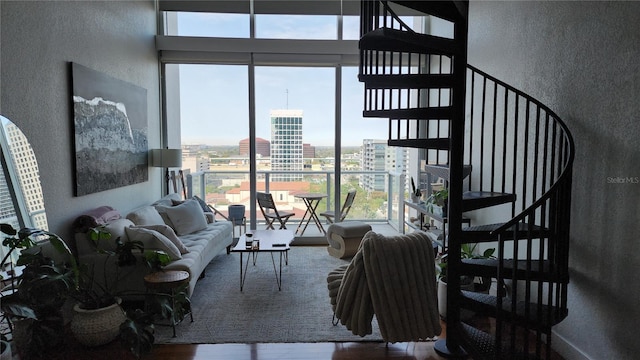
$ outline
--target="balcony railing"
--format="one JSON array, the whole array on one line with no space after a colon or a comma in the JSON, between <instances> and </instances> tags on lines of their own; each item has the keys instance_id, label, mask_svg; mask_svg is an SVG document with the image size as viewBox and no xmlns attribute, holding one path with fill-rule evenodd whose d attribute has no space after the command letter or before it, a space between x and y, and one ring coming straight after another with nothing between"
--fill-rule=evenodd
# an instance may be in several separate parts
<instances>
[{"instance_id":1,"label":"balcony railing","mask_svg":"<svg viewBox=\"0 0 640 360\"><path fill-rule=\"evenodd\" d=\"M404 174L394 174L383 171L341 171L341 203L349 190L356 189L357 193L355 201L348 215L348 220L358 220L370 223L387 223L398 230L403 222L403 209L400 205L408 195ZM296 214L293 219L301 220L306 208L301 198L296 198L296 194L314 192L328 195L320 203L316 211L318 213L327 210L334 210L334 183L335 173L331 171L257 171L256 187L258 192L269 192L273 195L279 209L292 211ZM224 170L199 172L186 175L186 185L188 198L196 194L225 215L230 204L245 204L248 221L252 206L256 208L256 220L258 224L264 223L256 203L251 205L250 186L250 175L248 171L232 171ZM294 180L282 181L286 177Z\"/></svg>"}]
</instances>

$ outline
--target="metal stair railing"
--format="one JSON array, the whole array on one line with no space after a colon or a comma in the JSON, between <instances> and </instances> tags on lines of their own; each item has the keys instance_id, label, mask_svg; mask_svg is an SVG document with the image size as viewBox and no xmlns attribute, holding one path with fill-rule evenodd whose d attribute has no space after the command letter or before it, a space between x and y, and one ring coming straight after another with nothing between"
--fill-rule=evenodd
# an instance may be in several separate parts
<instances>
[{"instance_id":1,"label":"metal stair railing","mask_svg":"<svg viewBox=\"0 0 640 360\"><path fill-rule=\"evenodd\" d=\"M403 42L402 51L379 50L370 44L361 50L360 77L365 83L365 111L374 116L389 111L389 119L389 141L402 139L413 140L449 138L456 109L466 108L461 159L450 159L458 149L426 149L426 157L431 163L447 165L451 161L451 186L462 186L461 179L452 179L462 170L462 164L470 164L474 168L465 186L467 190L517 194L509 209L503 209L508 222L494 226L493 235L498 237L498 285L513 280L510 298L497 297L496 318L495 351L498 358L519 352L550 355L551 327L568 315L567 303L569 228L574 143L568 127L554 112L534 98L472 66L466 64L466 92L463 103L457 102L451 117L433 117L405 116L401 114L429 114L411 111L438 108L453 107L455 85L448 82L454 73L455 54L446 55L423 51L429 46L409 46L417 39L414 32L390 9L386 1L362 1L361 36L373 33L382 40L383 48L390 48L388 34L397 39L402 36L396 31L385 32L378 29L394 29L406 32L408 40ZM535 336L534 349L530 349L528 340L515 346L517 336L529 337L532 332ZM460 216L461 207L450 205L450 220ZM452 234L458 244L465 242L462 234ZM452 334L456 334L458 316L453 316ZM455 71L458 75L465 70L458 65ZM451 274L455 274L454 263L449 263ZM462 51L459 59L467 59ZM455 301L449 307L460 305ZM509 258L511 266L505 266ZM432 39L425 35L425 41Z\"/></svg>"},{"instance_id":2,"label":"metal stair railing","mask_svg":"<svg viewBox=\"0 0 640 360\"><path fill-rule=\"evenodd\" d=\"M534 353L539 357L550 354L551 338L551 327L567 316L568 261L572 168L575 150L572 135L564 122L549 108L530 96L468 64L467 108L469 114L466 125L465 161L473 165L474 170L467 185L469 189L516 193L518 198L511 206L511 219L493 231L498 237L498 285L512 279L510 298L497 297L497 309L510 308L510 315L496 312L496 351L497 359L517 352ZM528 341L516 345L517 337L528 337L532 332L536 340L531 349ZM506 259L520 259L521 266L504 267ZM541 271L545 273L546 281L534 281ZM519 238L519 241L507 241L503 238ZM534 230L544 228L544 233Z\"/></svg>"}]
</instances>

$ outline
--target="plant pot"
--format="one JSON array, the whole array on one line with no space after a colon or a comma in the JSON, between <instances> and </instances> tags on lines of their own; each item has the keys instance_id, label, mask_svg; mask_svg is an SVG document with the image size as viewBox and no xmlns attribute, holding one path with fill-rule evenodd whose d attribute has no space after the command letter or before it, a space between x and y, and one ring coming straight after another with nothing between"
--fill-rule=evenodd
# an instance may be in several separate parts
<instances>
[{"instance_id":1,"label":"plant pot","mask_svg":"<svg viewBox=\"0 0 640 360\"><path fill-rule=\"evenodd\" d=\"M440 317L444 320L446 320L447 310L447 283L440 279L438 281L437 298L438 296L438 309ZM470 318L473 314L471 311L464 309L461 312L461 319L466 319ZM462 285L461 290L469 291L473 291L474 283Z\"/></svg>"},{"instance_id":2,"label":"plant pot","mask_svg":"<svg viewBox=\"0 0 640 360\"><path fill-rule=\"evenodd\" d=\"M86 346L99 346L110 342L117 338L120 331L120 326L126 319L124 312L120 305L121 300L117 298L117 303L98 309L85 310L81 308L80 304L76 304L73 309L74 315L71 324L71 330L78 342Z\"/></svg>"},{"instance_id":3,"label":"plant pot","mask_svg":"<svg viewBox=\"0 0 640 360\"><path fill-rule=\"evenodd\" d=\"M447 283L441 280L438 280L437 299L438 297L438 308L441 319L445 319L446 317L447 305Z\"/></svg>"},{"instance_id":4,"label":"plant pot","mask_svg":"<svg viewBox=\"0 0 640 360\"><path fill-rule=\"evenodd\" d=\"M12 358L12 352L11 345L9 342L5 341L0 341L0 360L11 360Z\"/></svg>"}]
</instances>

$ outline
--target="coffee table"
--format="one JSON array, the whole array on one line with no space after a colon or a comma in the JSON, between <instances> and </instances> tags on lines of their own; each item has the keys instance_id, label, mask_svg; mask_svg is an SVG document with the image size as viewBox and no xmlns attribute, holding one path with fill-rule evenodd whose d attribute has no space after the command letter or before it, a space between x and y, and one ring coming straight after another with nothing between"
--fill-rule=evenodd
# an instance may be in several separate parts
<instances>
[{"instance_id":1,"label":"coffee table","mask_svg":"<svg viewBox=\"0 0 640 360\"><path fill-rule=\"evenodd\" d=\"M254 266L258 254L262 252L267 252L271 254L274 271L279 291L281 291L282 283L282 261L285 256L285 264L288 265L288 252L290 249L290 244L293 240L294 236L293 232L289 230L254 230L249 232L253 234L252 241L259 241L259 247L253 247L249 248L245 245L246 239L246 233L240 236L237 244L231 251L240 253L240 290L243 291L247 270L249 263L249 258L253 257ZM279 253L279 271L276 267L274 253ZM248 253L246 261L243 266L243 254Z\"/></svg>"}]
</instances>

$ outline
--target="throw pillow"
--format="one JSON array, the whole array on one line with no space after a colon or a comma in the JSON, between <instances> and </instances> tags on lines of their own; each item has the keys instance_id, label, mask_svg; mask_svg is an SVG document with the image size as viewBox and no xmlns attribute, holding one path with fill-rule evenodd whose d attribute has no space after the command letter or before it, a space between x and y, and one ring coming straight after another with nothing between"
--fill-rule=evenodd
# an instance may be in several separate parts
<instances>
[{"instance_id":1,"label":"throw pillow","mask_svg":"<svg viewBox=\"0 0 640 360\"><path fill-rule=\"evenodd\" d=\"M156 210L160 215L163 221L163 223L169 226L173 229L175 229L174 225L171 221L168 215L165 210L166 210L166 208L173 206L170 204L168 205L154 205L154 206Z\"/></svg>"},{"instance_id":2,"label":"throw pillow","mask_svg":"<svg viewBox=\"0 0 640 360\"><path fill-rule=\"evenodd\" d=\"M198 202L198 203L202 209L206 219L207 223L214 223L216 222L215 215L203 200L196 196L193 196L192 199ZM172 198L171 203L172 201L172 206L176 206L182 204L186 200L173 200Z\"/></svg>"},{"instance_id":3,"label":"throw pillow","mask_svg":"<svg viewBox=\"0 0 640 360\"><path fill-rule=\"evenodd\" d=\"M212 212L205 201L199 197L194 195L192 198L193 200L197 201L200 206L205 213L209 212L210 213Z\"/></svg>"},{"instance_id":4,"label":"throw pillow","mask_svg":"<svg viewBox=\"0 0 640 360\"><path fill-rule=\"evenodd\" d=\"M134 210L127 215L126 218L132 221L136 225L152 225L165 224L162 218L156 209L152 206L145 206Z\"/></svg>"},{"instance_id":5,"label":"throw pillow","mask_svg":"<svg viewBox=\"0 0 640 360\"><path fill-rule=\"evenodd\" d=\"M165 224L161 225L150 225L132 226L138 228L143 228L156 231L163 235L171 241L177 248L181 254L185 254L190 252L189 250L179 238L171 227Z\"/></svg>"},{"instance_id":6,"label":"throw pillow","mask_svg":"<svg viewBox=\"0 0 640 360\"><path fill-rule=\"evenodd\" d=\"M164 207L164 210L170 219L174 229L178 235L185 235L207 228L207 222L203 213L198 203L194 200L190 199L179 205L171 207Z\"/></svg>"},{"instance_id":7,"label":"throw pillow","mask_svg":"<svg viewBox=\"0 0 640 360\"><path fill-rule=\"evenodd\" d=\"M129 239L133 241L138 241L142 242L146 250L161 250L167 253L172 260L177 260L182 258L180 251L178 249L168 238L157 231L141 227L127 227L126 232Z\"/></svg>"},{"instance_id":8,"label":"throw pillow","mask_svg":"<svg viewBox=\"0 0 640 360\"><path fill-rule=\"evenodd\" d=\"M160 205L167 206L171 206L172 199L173 200L180 200L181 198L180 194L176 193L172 193L167 195L166 195L151 204L153 206Z\"/></svg>"}]
</instances>

